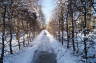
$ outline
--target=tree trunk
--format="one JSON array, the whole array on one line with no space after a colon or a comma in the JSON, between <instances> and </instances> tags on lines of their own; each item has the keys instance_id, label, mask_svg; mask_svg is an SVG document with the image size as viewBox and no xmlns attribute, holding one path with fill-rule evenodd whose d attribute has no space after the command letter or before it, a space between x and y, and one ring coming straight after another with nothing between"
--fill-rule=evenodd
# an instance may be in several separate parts
<instances>
[{"instance_id":1,"label":"tree trunk","mask_svg":"<svg viewBox=\"0 0 96 63\"><path fill-rule=\"evenodd\" d=\"M85 21L84 26L84 30L85 30L87 26L86 27L87 23L86 17L87 15L86 5L87 5L85 0L84 12L85 10L84 17L84 23ZM86 62L87 63L87 47L86 40L87 38L84 38L84 50L85 54ZM84 31L84 36L86 37L86 31Z\"/></svg>"},{"instance_id":2,"label":"tree trunk","mask_svg":"<svg viewBox=\"0 0 96 63\"><path fill-rule=\"evenodd\" d=\"M74 24L73 15L73 11L72 13L72 38L73 50L74 52L76 50L75 46L74 37Z\"/></svg>"},{"instance_id":3,"label":"tree trunk","mask_svg":"<svg viewBox=\"0 0 96 63\"><path fill-rule=\"evenodd\" d=\"M5 20L6 12L7 8L6 10L7 7L5 5L4 9L3 20L3 25L2 38L2 50L1 54L0 63L3 63L4 51L4 49L5 45L4 47L5 35Z\"/></svg>"},{"instance_id":4,"label":"tree trunk","mask_svg":"<svg viewBox=\"0 0 96 63\"><path fill-rule=\"evenodd\" d=\"M70 39L69 32L68 28L69 30L68 25L68 21L67 19L66 25L67 37L67 48L69 48L69 37Z\"/></svg>"},{"instance_id":5,"label":"tree trunk","mask_svg":"<svg viewBox=\"0 0 96 63\"><path fill-rule=\"evenodd\" d=\"M12 47L12 37L13 39L12 32L12 21L11 23L12 19L12 13L14 13L10 11L13 11L11 9L11 5L9 8L9 16L8 14L9 18L8 21L9 19L9 27L10 37L9 44L10 50L10 54L13 54Z\"/></svg>"},{"instance_id":6,"label":"tree trunk","mask_svg":"<svg viewBox=\"0 0 96 63\"><path fill-rule=\"evenodd\" d=\"M9 45L10 49L10 54L13 54L12 47L12 29L10 25L10 41Z\"/></svg>"}]
</instances>

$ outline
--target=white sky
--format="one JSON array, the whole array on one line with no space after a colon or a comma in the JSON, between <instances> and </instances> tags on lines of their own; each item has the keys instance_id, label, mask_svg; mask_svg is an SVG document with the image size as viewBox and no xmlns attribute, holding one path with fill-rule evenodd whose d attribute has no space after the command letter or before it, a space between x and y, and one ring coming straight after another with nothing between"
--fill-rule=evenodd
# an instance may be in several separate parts
<instances>
[{"instance_id":1,"label":"white sky","mask_svg":"<svg viewBox=\"0 0 96 63\"><path fill-rule=\"evenodd\" d=\"M42 0L42 9L45 16L46 22L48 22L49 21L53 11L52 11L55 7L56 4L55 3L56 0Z\"/></svg>"}]
</instances>

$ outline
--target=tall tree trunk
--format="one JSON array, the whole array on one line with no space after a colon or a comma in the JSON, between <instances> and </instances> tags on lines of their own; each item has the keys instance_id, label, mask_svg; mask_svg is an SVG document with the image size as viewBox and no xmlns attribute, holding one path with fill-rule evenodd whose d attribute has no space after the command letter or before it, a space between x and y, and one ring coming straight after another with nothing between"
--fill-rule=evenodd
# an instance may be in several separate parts
<instances>
[{"instance_id":1,"label":"tall tree trunk","mask_svg":"<svg viewBox=\"0 0 96 63\"><path fill-rule=\"evenodd\" d=\"M63 23L62 25L62 40L61 41L63 46L63 41L64 37L63 36L64 36L63 29Z\"/></svg>"},{"instance_id":2,"label":"tall tree trunk","mask_svg":"<svg viewBox=\"0 0 96 63\"><path fill-rule=\"evenodd\" d=\"M25 47L25 39L24 36L25 38L25 34L24 32L23 39L23 47ZM24 29L25 31L24 25L24 21L22 19L22 26Z\"/></svg>"},{"instance_id":3,"label":"tall tree trunk","mask_svg":"<svg viewBox=\"0 0 96 63\"><path fill-rule=\"evenodd\" d=\"M75 46L74 37L74 24L73 15L73 11L72 13L72 38L73 50L74 52L76 50Z\"/></svg>"},{"instance_id":4,"label":"tall tree trunk","mask_svg":"<svg viewBox=\"0 0 96 63\"><path fill-rule=\"evenodd\" d=\"M86 37L86 31L85 30L87 26L86 27L87 23L86 16L87 16L87 12L86 5L87 5L86 0L85 0L85 4L84 9L85 13L84 14L84 36ZM86 40L87 38L84 38L84 50L85 54L86 62L87 63L87 47Z\"/></svg>"},{"instance_id":5,"label":"tall tree trunk","mask_svg":"<svg viewBox=\"0 0 96 63\"><path fill-rule=\"evenodd\" d=\"M62 40L61 41L63 46L64 36L64 32L63 34L64 30L64 19L63 12L63 8L61 6L61 17L60 15L61 19L60 17L61 21L61 28L62 36Z\"/></svg>"},{"instance_id":6,"label":"tall tree trunk","mask_svg":"<svg viewBox=\"0 0 96 63\"><path fill-rule=\"evenodd\" d=\"M10 38L9 42L10 54L13 54L12 47L12 37L13 39L12 32L12 21L11 23L12 19L12 13L13 13L10 5L8 8L10 10L8 12L9 16L8 14L9 18L8 21L9 19L9 26Z\"/></svg>"},{"instance_id":7,"label":"tall tree trunk","mask_svg":"<svg viewBox=\"0 0 96 63\"><path fill-rule=\"evenodd\" d=\"M0 63L3 63L4 51L4 47L5 35L5 19L7 8L6 10L7 7L5 5L4 9L3 20L3 25L2 38L2 50L1 54Z\"/></svg>"},{"instance_id":8,"label":"tall tree trunk","mask_svg":"<svg viewBox=\"0 0 96 63\"><path fill-rule=\"evenodd\" d=\"M9 45L10 49L10 54L13 54L12 47L12 36L13 38L12 33L12 29L10 24L10 39L9 43L10 41Z\"/></svg>"},{"instance_id":9,"label":"tall tree trunk","mask_svg":"<svg viewBox=\"0 0 96 63\"><path fill-rule=\"evenodd\" d=\"M68 7L71 20L72 24L72 39L73 51L77 50L75 49L74 36L74 20L73 16L74 10L73 12L74 8L74 4L73 6L74 2L71 0L69 0L69 7Z\"/></svg>"},{"instance_id":10,"label":"tall tree trunk","mask_svg":"<svg viewBox=\"0 0 96 63\"><path fill-rule=\"evenodd\" d=\"M68 23L68 19L66 22L66 26L67 36L67 48L69 48L69 37L70 39L69 32Z\"/></svg>"},{"instance_id":11,"label":"tall tree trunk","mask_svg":"<svg viewBox=\"0 0 96 63\"><path fill-rule=\"evenodd\" d=\"M61 41L60 38L60 18L59 20L59 29L58 34L59 32L58 38L59 36L59 41Z\"/></svg>"}]
</instances>

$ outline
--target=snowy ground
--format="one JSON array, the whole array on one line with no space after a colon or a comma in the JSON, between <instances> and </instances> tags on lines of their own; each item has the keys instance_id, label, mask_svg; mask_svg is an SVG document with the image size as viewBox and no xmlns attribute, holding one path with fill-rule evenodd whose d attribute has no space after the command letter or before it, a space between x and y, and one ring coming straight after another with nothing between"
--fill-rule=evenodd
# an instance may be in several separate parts
<instances>
[{"instance_id":1,"label":"snowy ground","mask_svg":"<svg viewBox=\"0 0 96 63\"><path fill-rule=\"evenodd\" d=\"M29 45L32 47L29 47L25 48L17 53L12 55L8 55L4 57L4 63L34 63L33 60L35 58L34 55L36 52L36 51L40 52L38 51L46 51L50 53L55 53L56 55L57 63L78 63L78 59L72 55L70 50L68 50L64 47L62 47L62 45L57 41L45 30L43 30L37 38L33 40L35 41L31 42L33 43Z\"/></svg>"}]
</instances>

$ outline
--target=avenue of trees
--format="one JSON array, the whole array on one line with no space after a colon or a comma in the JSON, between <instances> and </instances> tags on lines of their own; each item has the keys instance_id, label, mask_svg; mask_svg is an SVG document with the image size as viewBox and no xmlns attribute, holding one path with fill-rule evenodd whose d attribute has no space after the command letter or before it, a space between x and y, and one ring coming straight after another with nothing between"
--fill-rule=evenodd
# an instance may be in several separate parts
<instances>
[{"instance_id":1,"label":"avenue of trees","mask_svg":"<svg viewBox=\"0 0 96 63\"><path fill-rule=\"evenodd\" d=\"M3 63L3 59L4 55L8 54L12 54L16 52L17 48L18 50L21 49L23 47L25 47L29 45L35 37L37 35L38 35L42 28L42 26L41 26L44 22L44 17L42 12L41 7L38 3L39 0L0 0L0 63Z\"/></svg>"},{"instance_id":2,"label":"avenue of trees","mask_svg":"<svg viewBox=\"0 0 96 63\"><path fill-rule=\"evenodd\" d=\"M80 62L81 61L87 63L91 63L91 59L92 60L96 59L96 53L92 52L94 53L90 54L91 51L96 51L96 49L94 48L96 45L96 33L95 33L96 31L94 31L96 28L96 1L94 0L57 0L56 4L57 2L56 8L52 11L56 11L53 14L53 15L47 27L47 28L51 34L53 34L55 38L59 40L62 44L62 45L66 45L67 48L72 48L72 49L74 53L74 55L80 56L81 58Z\"/></svg>"}]
</instances>

